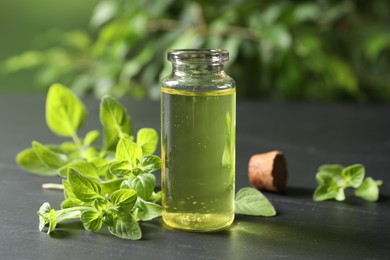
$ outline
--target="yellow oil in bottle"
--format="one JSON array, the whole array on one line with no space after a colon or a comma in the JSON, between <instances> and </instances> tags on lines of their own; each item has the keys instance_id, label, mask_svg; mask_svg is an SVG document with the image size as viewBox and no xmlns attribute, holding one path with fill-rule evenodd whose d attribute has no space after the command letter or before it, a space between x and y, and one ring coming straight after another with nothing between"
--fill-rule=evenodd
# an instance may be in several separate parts
<instances>
[{"instance_id":1,"label":"yellow oil in bottle","mask_svg":"<svg viewBox=\"0 0 390 260\"><path fill-rule=\"evenodd\" d=\"M200 92L186 91L161 87L162 124L161 131L163 164L162 169L163 211L162 215L164 223L174 228L196 231L210 231L222 229L230 225L234 218L235 163L235 88L223 90Z\"/></svg>"}]
</instances>

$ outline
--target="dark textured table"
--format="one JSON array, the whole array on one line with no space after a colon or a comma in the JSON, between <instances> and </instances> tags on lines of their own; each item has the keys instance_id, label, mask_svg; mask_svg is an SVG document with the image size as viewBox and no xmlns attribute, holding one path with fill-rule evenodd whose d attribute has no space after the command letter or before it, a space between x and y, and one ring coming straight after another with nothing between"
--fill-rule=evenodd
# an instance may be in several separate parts
<instances>
[{"instance_id":1,"label":"dark textured table","mask_svg":"<svg viewBox=\"0 0 390 260\"><path fill-rule=\"evenodd\" d=\"M144 234L141 241L122 240L113 236L104 228L98 234L84 231L78 222L64 223L50 236L38 231L38 217L36 212L43 202L48 201L54 208L58 208L63 197L62 192L41 189L41 184L47 182L60 182L59 178L47 178L31 175L19 168L14 159L17 152L31 145L32 139L45 143L59 143L62 139L53 135L46 126L44 116L45 96L1 95L0 103L0 259L177 259L266 259L270 258L307 259L390 259L390 106L386 105L271 103L255 101L237 103L237 155L236 188L248 187L247 166L250 155L277 149L284 151L287 159L289 172L288 188L285 194L265 193L278 211L277 217L267 218L237 216L233 226L227 231L211 233L194 233L178 231L164 227L160 218L153 221L140 224ZM366 165L366 175L386 182L381 189L381 199L376 203L362 201L348 193L346 202L327 201L323 202L314 202L311 197L316 186L315 175L318 166L327 163L339 163L345 165L360 163ZM149 127L159 129L159 102L122 100L134 120L134 128ZM87 98L88 120L82 131L101 127L98 118L99 101Z\"/></svg>"}]
</instances>

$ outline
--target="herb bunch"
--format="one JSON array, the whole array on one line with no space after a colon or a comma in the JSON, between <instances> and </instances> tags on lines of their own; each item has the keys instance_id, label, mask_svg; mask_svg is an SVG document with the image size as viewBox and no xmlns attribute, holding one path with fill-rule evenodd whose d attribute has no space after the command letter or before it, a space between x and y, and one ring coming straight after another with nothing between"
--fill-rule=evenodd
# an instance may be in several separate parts
<instances>
[{"instance_id":1,"label":"herb bunch","mask_svg":"<svg viewBox=\"0 0 390 260\"><path fill-rule=\"evenodd\" d=\"M316 201L321 201L330 199L334 199L338 201L342 201L345 200L345 188L355 188L355 196L356 196L368 201L376 201L379 197L379 188L383 182L379 180L377 181L370 177L365 178L365 169L363 165L357 164L346 167L338 164L333 164L331 165L322 165L318 170L316 177L317 182L319 186L318 186L313 195L313 199Z\"/></svg>"},{"instance_id":2,"label":"herb bunch","mask_svg":"<svg viewBox=\"0 0 390 260\"><path fill-rule=\"evenodd\" d=\"M62 210L55 210L50 207L49 203L45 202L38 211L40 222L39 227L41 231L48 224L48 233L52 232L58 223L71 219L80 219L85 229L98 232L104 223L111 233L121 238L132 239L141 239L141 231L137 221L150 220L161 215L160 192L154 192L156 181L153 172L161 168L161 158L153 154L156 149L158 141L158 134L154 129L144 128L138 131L136 138L130 134L132 124L131 119L124 107L114 99L107 96L102 98L100 108L100 120L103 127L104 134L102 147L94 145L100 136L100 131L94 130L88 132L83 139L76 133L85 121L86 111L84 105L69 89L59 84L53 84L49 90L46 102L46 121L51 131L59 136L70 137L73 141L66 141L58 145L44 145L36 141L32 141L32 147L20 152L17 156L17 162L24 168L33 173L46 176L54 176L58 174L65 179L62 180L65 199L61 205Z\"/></svg>"},{"instance_id":3,"label":"herb bunch","mask_svg":"<svg viewBox=\"0 0 390 260\"><path fill-rule=\"evenodd\" d=\"M112 234L120 238L136 240L141 238L142 234L138 221L147 221L161 216L161 191L155 193L156 179L153 173L161 168L161 157L154 155L158 141L158 133L152 128L143 128L138 131L136 137L131 135L132 121L126 110L118 101L108 96L102 98L100 106L100 120L103 127L103 141L102 146L95 145L101 133L97 130L89 131L82 139L77 132L86 120L86 110L84 105L73 92L61 84L55 84L50 87L46 101L46 121L49 128L54 134L71 139L58 145L44 145L36 141L32 141L32 147L24 150L17 155L16 160L19 165L29 172L44 176L61 176L65 199L61 204L61 210L52 209L48 202L43 203L38 212L39 218L39 227L41 231L48 225L47 234L51 233L60 222L73 219L80 219L86 230L95 232L100 230L104 223ZM237 214L241 214L257 216L274 216L276 212L271 203L257 190L250 188L244 188L237 193L235 204Z\"/></svg>"}]
</instances>

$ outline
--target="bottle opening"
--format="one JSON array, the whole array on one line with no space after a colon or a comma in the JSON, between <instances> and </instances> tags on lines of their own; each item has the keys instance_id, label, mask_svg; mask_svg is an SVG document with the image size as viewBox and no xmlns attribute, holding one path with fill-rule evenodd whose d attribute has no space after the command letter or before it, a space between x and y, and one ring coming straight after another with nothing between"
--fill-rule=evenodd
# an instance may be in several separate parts
<instances>
[{"instance_id":1,"label":"bottle opening","mask_svg":"<svg viewBox=\"0 0 390 260\"><path fill-rule=\"evenodd\" d=\"M210 62L224 62L229 60L229 53L227 50L217 49L173 49L168 51L168 53L167 57L169 61L174 62Z\"/></svg>"}]
</instances>

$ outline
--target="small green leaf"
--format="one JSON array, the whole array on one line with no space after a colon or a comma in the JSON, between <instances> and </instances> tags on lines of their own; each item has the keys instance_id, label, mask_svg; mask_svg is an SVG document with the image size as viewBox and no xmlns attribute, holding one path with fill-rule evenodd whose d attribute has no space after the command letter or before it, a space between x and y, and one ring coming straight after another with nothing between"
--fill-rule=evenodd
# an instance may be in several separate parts
<instances>
[{"instance_id":1,"label":"small green leaf","mask_svg":"<svg viewBox=\"0 0 390 260\"><path fill-rule=\"evenodd\" d=\"M136 162L136 160L140 160L142 156L142 149L138 145L128 138L123 138L118 142L116 150L116 160L119 161L123 161Z\"/></svg>"},{"instance_id":2,"label":"small green leaf","mask_svg":"<svg viewBox=\"0 0 390 260\"><path fill-rule=\"evenodd\" d=\"M157 204L161 205L162 203L162 191L158 191L157 193L153 192L152 196L152 200L150 200Z\"/></svg>"},{"instance_id":3,"label":"small green leaf","mask_svg":"<svg viewBox=\"0 0 390 260\"><path fill-rule=\"evenodd\" d=\"M69 198L68 198L63 201L62 200L61 207L63 209L70 208L80 206L84 204L84 203L79 200L76 201L76 200Z\"/></svg>"},{"instance_id":4,"label":"small green leaf","mask_svg":"<svg viewBox=\"0 0 390 260\"><path fill-rule=\"evenodd\" d=\"M318 188L315 191L313 196L313 200L317 201L321 201L331 199L338 197L340 200L341 198L343 193L343 189L342 188L338 186L338 182L331 176L323 172L318 172L316 176L317 180L319 184Z\"/></svg>"},{"instance_id":5,"label":"small green leaf","mask_svg":"<svg viewBox=\"0 0 390 260\"><path fill-rule=\"evenodd\" d=\"M97 169L97 172L99 176L105 176L107 174L109 167L111 163L111 161L100 157L96 157L89 161L90 163L94 164Z\"/></svg>"},{"instance_id":6,"label":"small green leaf","mask_svg":"<svg viewBox=\"0 0 390 260\"><path fill-rule=\"evenodd\" d=\"M54 169L58 169L67 164L68 160L66 155L55 152L36 141L32 142L33 149L37 156L41 161L43 163L50 168Z\"/></svg>"},{"instance_id":7,"label":"small green leaf","mask_svg":"<svg viewBox=\"0 0 390 260\"><path fill-rule=\"evenodd\" d=\"M46 224L49 223L49 216L51 209L50 204L47 202L44 202L40 208L37 213L39 216L39 230L42 231Z\"/></svg>"},{"instance_id":8,"label":"small green leaf","mask_svg":"<svg viewBox=\"0 0 390 260\"><path fill-rule=\"evenodd\" d=\"M145 173L147 174L141 174L137 176L133 175L130 176L128 180L128 185L130 189L134 189L140 197L146 200L150 198L153 192L155 186L156 180L154 175L149 173Z\"/></svg>"},{"instance_id":9,"label":"small green leaf","mask_svg":"<svg viewBox=\"0 0 390 260\"><path fill-rule=\"evenodd\" d=\"M259 191L255 189L251 188L243 188L237 192L235 202L235 213L238 214L257 216L273 216L277 214L274 208L267 198Z\"/></svg>"},{"instance_id":10,"label":"small green leaf","mask_svg":"<svg viewBox=\"0 0 390 260\"><path fill-rule=\"evenodd\" d=\"M57 212L58 216L57 214L56 220L57 224L63 221L69 220L72 219L76 219L80 218L81 214L81 210L67 211L66 212L61 210Z\"/></svg>"},{"instance_id":11,"label":"small green leaf","mask_svg":"<svg viewBox=\"0 0 390 260\"><path fill-rule=\"evenodd\" d=\"M100 121L104 128L104 148L107 150L113 150L116 146L119 139L130 135L131 129L131 120L124 107L117 101L111 97L106 96L102 98L100 108Z\"/></svg>"},{"instance_id":12,"label":"small green leaf","mask_svg":"<svg viewBox=\"0 0 390 260\"><path fill-rule=\"evenodd\" d=\"M72 168L69 168L68 173L68 180L71 187L71 189L76 197L80 200L84 202L90 202L97 198L101 197L100 192L101 192L101 188L99 184L93 180L83 176L76 170Z\"/></svg>"},{"instance_id":13,"label":"small green leaf","mask_svg":"<svg viewBox=\"0 0 390 260\"><path fill-rule=\"evenodd\" d=\"M62 85L58 84L53 84L50 88L47 96L46 103L46 121L51 131L58 135L63 136L74 136L78 130L85 120L86 111L83 103L79 100L77 96L72 93L69 89Z\"/></svg>"},{"instance_id":14,"label":"small green leaf","mask_svg":"<svg viewBox=\"0 0 390 260\"><path fill-rule=\"evenodd\" d=\"M343 177L345 182L345 187L351 187L356 188L360 186L364 178L365 173L365 169L363 165L357 164L346 167L346 168L343 169L342 174Z\"/></svg>"},{"instance_id":15,"label":"small green leaf","mask_svg":"<svg viewBox=\"0 0 390 260\"><path fill-rule=\"evenodd\" d=\"M128 161L117 161L113 163L112 163L109 168L110 173L114 174L115 175L126 176L130 175L132 171L131 170L132 166L130 162Z\"/></svg>"},{"instance_id":16,"label":"small green leaf","mask_svg":"<svg viewBox=\"0 0 390 260\"><path fill-rule=\"evenodd\" d=\"M118 190L113 192L110 196L111 201L114 206L119 206L123 208L127 208L130 211L133 207L137 199L137 193L135 190L129 189L120 189Z\"/></svg>"},{"instance_id":17,"label":"small green leaf","mask_svg":"<svg viewBox=\"0 0 390 260\"><path fill-rule=\"evenodd\" d=\"M56 211L53 209L51 209L48 216L49 227L47 233L48 234L50 234L55 228L57 224L56 217L57 217L56 215Z\"/></svg>"},{"instance_id":18,"label":"small green leaf","mask_svg":"<svg viewBox=\"0 0 390 260\"><path fill-rule=\"evenodd\" d=\"M126 239L137 240L141 238L142 237L142 233L140 228L137 222L131 214L123 214L125 215L120 215L116 218L114 220L113 226L109 226L109 231L114 235L120 238Z\"/></svg>"},{"instance_id":19,"label":"small green leaf","mask_svg":"<svg viewBox=\"0 0 390 260\"><path fill-rule=\"evenodd\" d=\"M322 179L321 178L321 176L326 175L336 179L342 178L342 176L341 174L343 170L343 166L338 164L332 164L330 165L323 165L320 167L319 168L316 176L317 178L317 180L320 184L320 180L318 178Z\"/></svg>"},{"instance_id":20,"label":"small green leaf","mask_svg":"<svg viewBox=\"0 0 390 260\"><path fill-rule=\"evenodd\" d=\"M87 146L94 144L96 142L100 135L99 131L95 130L91 130L93 131L88 132L85 137L83 141L83 144Z\"/></svg>"},{"instance_id":21,"label":"small green leaf","mask_svg":"<svg viewBox=\"0 0 390 260\"><path fill-rule=\"evenodd\" d=\"M161 169L162 162L160 157L155 155L149 155L142 157L142 158L140 162L140 169L143 171L141 172L149 173L153 172L157 170Z\"/></svg>"},{"instance_id":22,"label":"small green leaf","mask_svg":"<svg viewBox=\"0 0 390 260\"><path fill-rule=\"evenodd\" d=\"M373 178L369 177L367 177L357 189L355 192L355 194L356 196L368 201L377 201L379 197L379 186L383 183L380 181L375 181Z\"/></svg>"},{"instance_id":23,"label":"small green leaf","mask_svg":"<svg viewBox=\"0 0 390 260\"><path fill-rule=\"evenodd\" d=\"M54 169L49 167L41 161L35 152L32 148L29 148L24 150L19 153L18 154L16 158L16 162L23 168L28 171L35 174L43 176L56 176L57 174L57 169Z\"/></svg>"},{"instance_id":24,"label":"small green leaf","mask_svg":"<svg viewBox=\"0 0 390 260\"><path fill-rule=\"evenodd\" d=\"M137 203L137 210L138 208L137 214L138 218L143 221L148 221L161 216L162 211L162 207L159 205L154 203L141 200L140 199Z\"/></svg>"},{"instance_id":25,"label":"small green leaf","mask_svg":"<svg viewBox=\"0 0 390 260\"><path fill-rule=\"evenodd\" d=\"M78 205L82 205L85 203L83 202L77 198L73 191L71 186L68 180L64 179L63 178L62 182L64 189L64 195L65 199L69 199L73 201L73 203ZM69 201L68 203L70 203Z\"/></svg>"},{"instance_id":26,"label":"small green leaf","mask_svg":"<svg viewBox=\"0 0 390 260\"><path fill-rule=\"evenodd\" d=\"M122 178L117 178L119 179L113 179L105 181L100 182L101 190L101 194L105 195L109 195L113 192L121 188L121 184L123 180Z\"/></svg>"},{"instance_id":27,"label":"small green leaf","mask_svg":"<svg viewBox=\"0 0 390 260\"><path fill-rule=\"evenodd\" d=\"M105 212L102 217L102 221L105 225L109 226L113 226L114 224L114 219L112 215L113 214L111 214L107 212Z\"/></svg>"},{"instance_id":28,"label":"small green leaf","mask_svg":"<svg viewBox=\"0 0 390 260\"><path fill-rule=\"evenodd\" d=\"M90 231L95 232L100 230L102 226L102 220L101 213L96 211L91 210L87 210L82 213L80 218L83 225L86 230Z\"/></svg>"},{"instance_id":29,"label":"small green leaf","mask_svg":"<svg viewBox=\"0 0 390 260\"><path fill-rule=\"evenodd\" d=\"M157 131L151 128L141 128L137 133L137 144L142 148L143 154L144 155L152 154L156 151L158 140L158 136Z\"/></svg>"},{"instance_id":30,"label":"small green leaf","mask_svg":"<svg viewBox=\"0 0 390 260\"><path fill-rule=\"evenodd\" d=\"M60 169L59 174L59 175L63 177L67 177L68 169L71 168L75 169L78 172L82 175L91 179L98 180L99 180L99 177L96 166L92 163L84 161L79 161L75 162L68 164Z\"/></svg>"},{"instance_id":31,"label":"small green leaf","mask_svg":"<svg viewBox=\"0 0 390 260\"><path fill-rule=\"evenodd\" d=\"M61 143L59 147L58 146L59 151L60 151L65 154L67 154L75 152L79 149L78 148L76 144L73 142L67 141L62 143Z\"/></svg>"}]
</instances>

